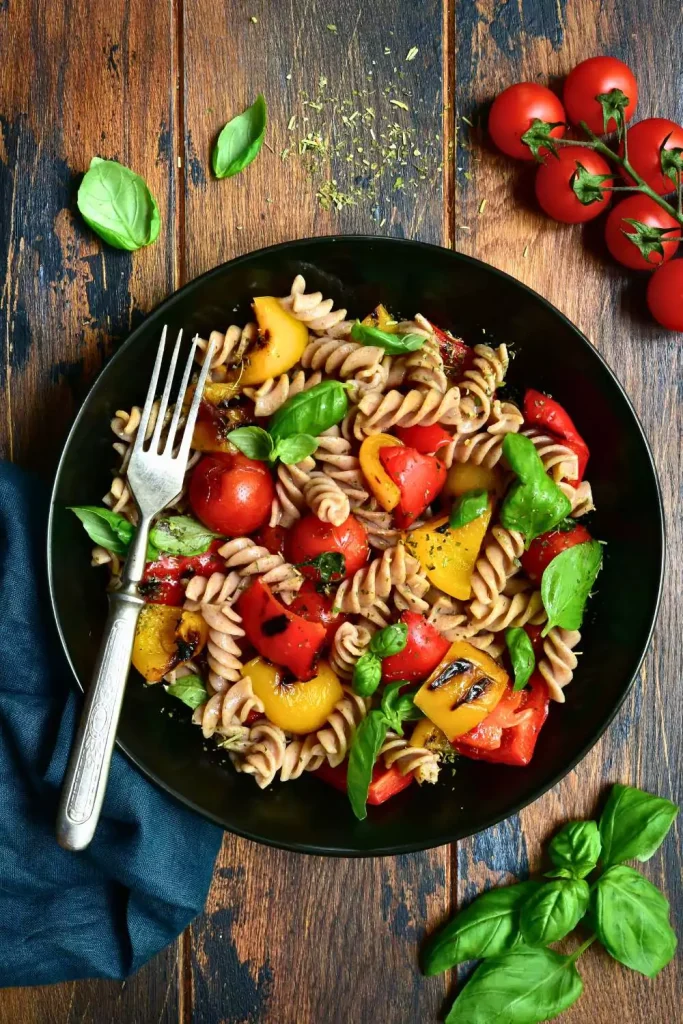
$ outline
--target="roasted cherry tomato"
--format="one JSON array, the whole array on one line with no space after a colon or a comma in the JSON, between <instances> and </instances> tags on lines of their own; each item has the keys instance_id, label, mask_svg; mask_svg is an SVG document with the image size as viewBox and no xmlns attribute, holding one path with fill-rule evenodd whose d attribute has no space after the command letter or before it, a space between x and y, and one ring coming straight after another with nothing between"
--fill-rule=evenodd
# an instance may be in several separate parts
<instances>
[{"instance_id":1,"label":"roasted cherry tomato","mask_svg":"<svg viewBox=\"0 0 683 1024\"><path fill-rule=\"evenodd\" d=\"M628 159L635 172L655 191L661 195L665 195L675 190L677 180L664 173L662 167L663 151L683 148L683 127L670 120L662 118L648 118L634 125L628 130ZM623 142L619 152L623 155ZM628 181L633 180L626 176Z\"/></svg>"},{"instance_id":2,"label":"roasted cherry tomato","mask_svg":"<svg viewBox=\"0 0 683 1024\"><path fill-rule=\"evenodd\" d=\"M456 337L432 323L429 323L439 343L440 353L443 359L444 365L452 379L457 381L466 370L472 367L474 356L474 350L461 339Z\"/></svg>"},{"instance_id":3,"label":"roasted cherry tomato","mask_svg":"<svg viewBox=\"0 0 683 1024\"><path fill-rule=\"evenodd\" d=\"M489 114L488 127L492 140L498 148L508 155L518 159L532 161L534 157L529 147L521 141L521 137L529 128L535 119L553 123L560 122L551 132L551 136L560 138L564 135L566 116L561 102L548 88L535 83L518 83L504 90L494 101ZM546 155L548 151L541 149L541 155Z\"/></svg>"},{"instance_id":4,"label":"roasted cherry tomato","mask_svg":"<svg viewBox=\"0 0 683 1024\"><path fill-rule=\"evenodd\" d=\"M672 258L678 247L681 234L681 227L676 220L659 207L655 201L643 194L634 194L621 202L610 211L605 228L605 237L608 249L614 258L623 265L638 270L650 270ZM661 236L662 255L654 250L646 258L629 236L638 234L638 229L628 221L637 221L650 228L665 229L666 233Z\"/></svg>"},{"instance_id":5,"label":"roasted cherry tomato","mask_svg":"<svg viewBox=\"0 0 683 1024\"><path fill-rule=\"evenodd\" d=\"M395 426L394 432L404 445L414 449L423 454L434 454L439 448L449 444L452 440L452 435L437 423L429 426L418 426L405 427Z\"/></svg>"},{"instance_id":6,"label":"roasted cherry tomato","mask_svg":"<svg viewBox=\"0 0 683 1024\"><path fill-rule=\"evenodd\" d=\"M382 660L382 678L385 683L401 680L412 682L422 681L428 677L445 656L451 645L425 617L415 612L406 611L401 614L399 621L408 627L407 643L403 651Z\"/></svg>"},{"instance_id":7,"label":"roasted cherry tomato","mask_svg":"<svg viewBox=\"0 0 683 1024\"><path fill-rule=\"evenodd\" d=\"M263 658L289 670L297 680L305 681L312 679L316 675L319 656L326 637L325 627L319 623L310 621L281 604L261 578L257 577L247 590L241 595L235 607L242 617L246 638Z\"/></svg>"},{"instance_id":8,"label":"roasted cherry tomato","mask_svg":"<svg viewBox=\"0 0 683 1024\"><path fill-rule=\"evenodd\" d=\"M207 551L198 556L177 556L162 554L155 560L146 564L142 580L138 588L147 603L162 604L179 606L183 604L185 589L183 582L197 575L208 577L214 573L224 569L224 560L216 553L224 542L220 539L215 539Z\"/></svg>"},{"instance_id":9,"label":"roasted cherry tomato","mask_svg":"<svg viewBox=\"0 0 683 1024\"><path fill-rule=\"evenodd\" d=\"M409 786L413 780L412 772L402 775L397 765L387 768L380 763L375 763L368 793L367 804L372 805L380 805ZM316 771L314 775L341 792L347 792L347 761L333 767L326 761Z\"/></svg>"},{"instance_id":10,"label":"roasted cherry tomato","mask_svg":"<svg viewBox=\"0 0 683 1024\"><path fill-rule=\"evenodd\" d=\"M287 533L285 545L288 560L294 564L299 565L325 553L340 553L344 556L346 577L351 576L366 563L369 552L366 529L352 514L340 526L336 527L320 520L312 513L298 520ZM320 579L317 568L310 565L302 565L301 570L305 575L314 580Z\"/></svg>"},{"instance_id":11,"label":"roasted cherry tomato","mask_svg":"<svg viewBox=\"0 0 683 1024\"><path fill-rule=\"evenodd\" d=\"M438 496L446 481L447 471L443 462L432 455L425 455L412 448L401 446L397 447L380 448L379 455L381 465L391 480L399 489L401 495L399 504L394 511L394 519L398 529L404 529L411 525L432 501Z\"/></svg>"},{"instance_id":12,"label":"roasted cherry tomato","mask_svg":"<svg viewBox=\"0 0 683 1024\"><path fill-rule=\"evenodd\" d=\"M611 194L607 191L589 205L584 205L574 192L573 183L579 171L578 164L592 175L611 175L611 170L604 158L589 148L573 146L561 149L557 156L548 156L538 170L535 181L535 190L537 199L544 212L554 219L565 223L582 223L595 218L605 211L610 202ZM613 184L613 177L603 183L608 186Z\"/></svg>"},{"instance_id":13,"label":"roasted cherry tomato","mask_svg":"<svg viewBox=\"0 0 683 1024\"><path fill-rule=\"evenodd\" d=\"M243 536L249 534L264 524L269 515L275 492L270 472L262 462L250 459L240 453L216 453L205 456L199 461L192 474L189 487L189 502L196 516L209 528L229 537Z\"/></svg>"},{"instance_id":14,"label":"roasted cherry tomato","mask_svg":"<svg viewBox=\"0 0 683 1024\"><path fill-rule=\"evenodd\" d=\"M663 266L654 273L649 282L647 292L647 303L652 315L663 327L674 331L683 332L683 260L676 260Z\"/></svg>"},{"instance_id":15,"label":"roasted cherry tomato","mask_svg":"<svg viewBox=\"0 0 683 1024\"><path fill-rule=\"evenodd\" d=\"M602 103L595 97L608 93L614 89L619 89L627 96L629 101L624 112L626 122L633 116L638 98L638 89L636 79L626 64L613 57L594 57L583 61L572 70L565 81L563 96L564 105L569 119L574 125L584 121L591 131L599 135L616 131L617 125L612 116L605 127Z\"/></svg>"},{"instance_id":16,"label":"roasted cherry tomato","mask_svg":"<svg viewBox=\"0 0 683 1024\"><path fill-rule=\"evenodd\" d=\"M560 553L576 545L592 540L591 534L585 527L578 523L568 530L555 530L545 533L534 539L528 549L521 555L521 563L524 570L533 581L540 581L546 567Z\"/></svg>"},{"instance_id":17,"label":"roasted cherry tomato","mask_svg":"<svg viewBox=\"0 0 683 1024\"><path fill-rule=\"evenodd\" d=\"M254 542L261 546L265 547L272 554L284 554L285 540L287 532L282 526L271 526L267 525L260 528L254 536Z\"/></svg>"},{"instance_id":18,"label":"roasted cherry tomato","mask_svg":"<svg viewBox=\"0 0 683 1024\"><path fill-rule=\"evenodd\" d=\"M296 614L311 622L321 623L326 628L326 644L331 643L337 629L346 618L339 613L333 614L334 602L333 596L328 596L318 591L315 583L311 580L306 580L288 608Z\"/></svg>"}]
</instances>

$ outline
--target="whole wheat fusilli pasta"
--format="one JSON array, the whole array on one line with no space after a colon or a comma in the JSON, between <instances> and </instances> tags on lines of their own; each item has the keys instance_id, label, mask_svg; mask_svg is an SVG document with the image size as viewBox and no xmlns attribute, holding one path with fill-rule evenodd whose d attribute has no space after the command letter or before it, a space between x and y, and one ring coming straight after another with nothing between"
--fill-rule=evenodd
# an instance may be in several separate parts
<instances>
[{"instance_id":1,"label":"whole wheat fusilli pasta","mask_svg":"<svg viewBox=\"0 0 683 1024\"><path fill-rule=\"evenodd\" d=\"M269 525L274 526L290 527L301 515L306 506L305 487L310 479L316 463L314 457L308 456L299 463L287 465L280 462L277 467L276 494L272 504Z\"/></svg>"},{"instance_id":2,"label":"whole wheat fusilli pasta","mask_svg":"<svg viewBox=\"0 0 683 1024\"><path fill-rule=\"evenodd\" d=\"M254 402L254 412L257 417L268 417L272 415L289 399L304 391L308 390L321 382L323 376L319 373L306 374L302 369L290 374L283 374L276 378L270 378L257 387L244 387L244 394Z\"/></svg>"},{"instance_id":3,"label":"whole wheat fusilli pasta","mask_svg":"<svg viewBox=\"0 0 683 1024\"><path fill-rule=\"evenodd\" d=\"M344 696L336 705L325 726L317 731L317 738L330 765L335 766L341 763L345 759L352 738L357 726L367 713L369 702L364 698L356 694L349 687L344 687Z\"/></svg>"},{"instance_id":4,"label":"whole wheat fusilli pasta","mask_svg":"<svg viewBox=\"0 0 683 1024\"><path fill-rule=\"evenodd\" d=\"M534 428L530 428L520 432L532 441L548 474L557 482L563 479L573 480L578 477L578 459L575 452L555 439Z\"/></svg>"},{"instance_id":5,"label":"whole wheat fusilli pasta","mask_svg":"<svg viewBox=\"0 0 683 1024\"><path fill-rule=\"evenodd\" d=\"M368 435L388 432L392 427L399 426L429 425L441 423L447 426L458 426L462 422L460 390L456 387L451 387L443 394L435 390L410 390L405 395L398 391L392 390L385 394L370 392L363 396L358 403L358 411L353 422L353 435L359 440Z\"/></svg>"},{"instance_id":6,"label":"whole wheat fusilli pasta","mask_svg":"<svg viewBox=\"0 0 683 1024\"><path fill-rule=\"evenodd\" d=\"M332 299L324 299L321 292L305 293L306 284L305 280L301 275L297 275L292 283L290 294L280 300L281 305L294 316L306 324L310 330L317 334L340 332L336 336L342 336L350 331L352 323L345 321L346 313L345 309L334 310L334 303Z\"/></svg>"},{"instance_id":7,"label":"whole wheat fusilli pasta","mask_svg":"<svg viewBox=\"0 0 683 1024\"><path fill-rule=\"evenodd\" d=\"M335 632L330 655L330 664L337 675L344 679L351 679L358 659L368 650L372 634L368 628L347 621L342 623Z\"/></svg>"},{"instance_id":8,"label":"whole wheat fusilli pasta","mask_svg":"<svg viewBox=\"0 0 683 1024\"><path fill-rule=\"evenodd\" d=\"M520 570L519 560L524 550L524 539L522 534L516 531L509 531L497 524L490 531L483 544L481 556L477 561L471 580L471 588L475 599L483 604L491 604L503 589L508 578Z\"/></svg>"},{"instance_id":9,"label":"whole wheat fusilli pasta","mask_svg":"<svg viewBox=\"0 0 683 1024\"><path fill-rule=\"evenodd\" d=\"M238 537L230 540L219 549L219 554L225 559L227 568L235 570L243 577L260 575L267 584L286 601L291 599L300 588L303 581L302 575L279 554L273 554L247 537Z\"/></svg>"},{"instance_id":10,"label":"whole wheat fusilli pasta","mask_svg":"<svg viewBox=\"0 0 683 1024\"><path fill-rule=\"evenodd\" d=\"M578 518L594 510L595 508L591 486L589 482L585 480L581 482L575 487L566 481L562 479L558 484L559 487L571 503L570 517L574 518Z\"/></svg>"},{"instance_id":11,"label":"whole wheat fusilli pasta","mask_svg":"<svg viewBox=\"0 0 683 1024\"><path fill-rule=\"evenodd\" d=\"M389 731L385 741L379 752L387 768L396 765L401 773L405 775L412 773L418 783L434 783L438 780L439 770L439 762L437 753L424 747L411 746L406 738Z\"/></svg>"},{"instance_id":12,"label":"whole wheat fusilli pasta","mask_svg":"<svg viewBox=\"0 0 683 1024\"><path fill-rule=\"evenodd\" d=\"M360 569L349 579L343 581L338 588L334 603L342 612L360 614L373 621L378 602L388 599L394 586L404 584L409 575L416 572L419 565L415 559L406 553L404 545L400 543L394 547L386 549L382 556L375 559L366 567Z\"/></svg>"},{"instance_id":13,"label":"whole wheat fusilli pasta","mask_svg":"<svg viewBox=\"0 0 683 1024\"><path fill-rule=\"evenodd\" d=\"M305 501L314 513L321 521L330 523L335 526L341 526L349 516L350 512L349 498L339 485L333 478L322 472L313 472L303 487Z\"/></svg>"},{"instance_id":14,"label":"whole wheat fusilli pasta","mask_svg":"<svg viewBox=\"0 0 683 1024\"><path fill-rule=\"evenodd\" d=\"M565 703L564 689L572 679L578 660L574 650L581 638L580 632L576 630L566 630L559 627L552 627L545 639L543 645L544 657L538 662L538 669L546 681L551 699L560 703Z\"/></svg>"},{"instance_id":15,"label":"whole wheat fusilli pasta","mask_svg":"<svg viewBox=\"0 0 683 1024\"><path fill-rule=\"evenodd\" d=\"M472 602L469 609L470 614L481 630L489 630L493 632L499 632L508 628L524 626L528 623L536 625L545 622L547 618L539 590L528 592L520 592L511 597L499 593L491 603L483 603L477 600Z\"/></svg>"},{"instance_id":16,"label":"whole wheat fusilli pasta","mask_svg":"<svg viewBox=\"0 0 683 1024\"><path fill-rule=\"evenodd\" d=\"M265 719L254 724L249 733L247 748L238 756L234 757L233 762L237 770L253 776L259 788L263 789L272 783L277 773L283 765L287 743L285 732Z\"/></svg>"},{"instance_id":17,"label":"whole wheat fusilli pasta","mask_svg":"<svg viewBox=\"0 0 683 1024\"><path fill-rule=\"evenodd\" d=\"M204 704L198 706L193 713L192 722L201 726L205 738L210 738L216 733L227 738L231 733L230 729L237 725L243 725L252 712L263 714L264 708L263 704L254 694L251 680L247 675L234 683L226 690L215 694ZM242 735L239 729L236 734Z\"/></svg>"},{"instance_id":18,"label":"whole wheat fusilli pasta","mask_svg":"<svg viewBox=\"0 0 683 1024\"><path fill-rule=\"evenodd\" d=\"M325 754L316 734L312 733L302 737L294 737L287 743L280 772L280 780L284 782L297 779L306 771L316 771L325 760Z\"/></svg>"},{"instance_id":19,"label":"whole wheat fusilli pasta","mask_svg":"<svg viewBox=\"0 0 683 1024\"><path fill-rule=\"evenodd\" d=\"M302 356L301 363L304 368L319 371L336 379L354 381L359 391L381 389L386 385L390 363L385 358L385 349L372 346L366 346L351 340L341 340L327 336L311 339Z\"/></svg>"}]
</instances>

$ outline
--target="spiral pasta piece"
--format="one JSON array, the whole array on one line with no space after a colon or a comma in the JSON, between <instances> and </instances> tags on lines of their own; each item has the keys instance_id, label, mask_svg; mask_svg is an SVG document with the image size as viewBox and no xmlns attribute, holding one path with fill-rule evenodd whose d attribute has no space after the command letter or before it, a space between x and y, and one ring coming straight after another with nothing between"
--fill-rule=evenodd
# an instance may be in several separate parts
<instances>
[{"instance_id":1,"label":"spiral pasta piece","mask_svg":"<svg viewBox=\"0 0 683 1024\"><path fill-rule=\"evenodd\" d=\"M237 770L244 773L253 775L258 787L263 789L272 783L277 773L283 765L287 743L285 733L278 727L267 721L263 720L254 724L249 733L247 749L239 756L234 758L233 762Z\"/></svg>"},{"instance_id":2,"label":"spiral pasta piece","mask_svg":"<svg viewBox=\"0 0 683 1024\"><path fill-rule=\"evenodd\" d=\"M591 486L589 482L585 480L581 482L575 487L570 484L565 480L561 480L558 484L559 488L571 502L571 507L570 516L573 518L578 518L594 510L595 508Z\"/></svg>"},{"instance_id":3,"label":"spiral pasta piece","mask_svg":"<svg viewBox=\"0 0 683 1024\"><path fill-rule=\"evenodd\" d=\"M384 550L395 546L400 538L402 532L392 526L393 522L391 513L374 508L366 508L362 507L354 510L354 515L362 524L366 530L369 545L375 549Z\"/></svg>"},{"instance_id":4,"label":"spiral pasta piece","mask_svg":"<svg viewBox=\"0 0 683 1024\"><path fill-rule=\"evenodd\" d=\"M335 706L324 727L317 732L317 739L323 750L328 763L333 767L342 763L346 756L354 733L358 725L367 713L369 702L355 693L348 687L344 687L344 696Z\"/></svg>"},{"instance_id":5,"label":"spiral pasta piece","mask_svg":"<svg viewBox=\"0 0 683 1024\"><path fill-rule=\"evenodd\" d=\"M431 586L424 571L421 567L407 575L405 582L396 584L394 591L394 602L399 612L408 611L424 614L430 610L430 602L425 598Z\"/></svg>"},{"instance_id":6,"label":"spiral pasta piece","mask_svg":"<svg viewBox=\"0 0 683 1024\"><path fill-rule=\"evenodd\" d=\"M343 309L334 310L334 303L332 299L324 299L321 292L305 293L306 283L302 275L298 275L294 278L289 295L279 300L282 307L307 325L314 333L321 334L328 333L333 329L339 330L344 323L346 334L350 329L352 324L345 320L347 310Z\"/></svg>"},{"instance_id":7,"label":"spiral pasta piece","mask_svg":"<svg viewBox=\"0 0 683 1024\"><path fill-rule=\"evenodd\" d=\"M109 491L102 499L103 504L109 508L114 512L122 515L130 522L137 526L138 518L137 508L126 480L120 476L116 476L112 481Z\"/></svg>"},{"instance_id":8,"label":"spiral pasta piece","mask_svg":"<svg viewBox=\"0 0 683 1024\"><path fill-rule=\"evenodd\" d=\"M206 650L209 669L209 682L215 693L221 693L228 689L231 682L235 682L242 677L243 667L239 642L246 634L241 625L241 616L230 605L202 604L201 609L202 616L209 627L209 633Z\"/></svg>"},{"instance_id":9,"label":"spiral pasta piece","mask_svg":"<svg viewBox=\"0 0 683 1024\"><path fill-rule=\"evenodd\" d=\"M91 555L91 566L95 567L109 564L111 575L114 577L120 575L123 563L119 555L99 545L92 548Z\"/></svg>"},{"instance_id":10,"label":"spiral pasta piece","mask_svg":"<svg viewBox=\"0 0 683 1024\"><path fill-rule=\"evenodd\" d=\"M337 482L329 476L322 472L316 472L311 474L303 489L305 501L320 521L330 523L334 526L341 526L350 514L350 506L349 499Z\"/></svg>"},{"instance_id":11,"label":"spiral pasta piece","mask_svg":"<svg viewBox=\"0 0 683 1024\"><path fill-rule=\"evenodd\" d=\"M552 627L545 639L543 645L544 657L538 662L538 670L547 682L550 699L562 703L566 702L563 690L571 681L578 662L574 649L580 641L581 635L578 630L566 630L559 627Z\"/></svg>"},{"instance_id":12,"label":"spiral pasta piece","mask_svg":"<svg viewBox=\"0 0 683 1024\"><path fill-rule=\"evenodd\" d=\"M300 517L306 505L305 487L317 462L309 455L299 463L287 465L279 462L277 469L276 494L272 504L269 525L273 527L279 525L288 528Z\"/></svg>"},{"instance_id":13,"label":"spiral pasta piece","mask_svg":"<svg viewBox=\"0 0 683 1024\"><path fill-rule=\"evenodd\" d=\"M315 453L315 460L322 468L323 472L333 479L347 496L352 510L369 500L369 494L366 488L358 457L351 453L351 443L341 436L339 428L335 426L317 437L318 447Z\"/></svg>"},{"instance_id":14,"label":"spiral pasta piece","mask_svg":"<svg viewBox=\"0 0 683 1024\"><path fill-rule=\"evenodd\" d=\"M242 327L231 324L223 334L217 330L212 331L208 340L199 339L195 357L197 361L201 363L209 346L214 344L214 353L210 367L212 379L219 382L225 379L229 369L238 365L244 357L249 346L258 339L258 328L255 322L251 322Z\"/></svg>"},{"instance_id":15,"label":"spiral pasta piece","mask_svg":"<svg viewBox=\"0 0 683 1024\"><path fill-rule=\"evenodd\" d=\"M498 464L503 454L503 444L506 434L518 432L523 422L523 415L514 403L496 401L493 404L489 421L485 430L472 434L457 434L452 442L439 450L439 456L449 469L454 462L462 463L469 462L491 468Z\"/></svg>"},{"instance_id":16,"label":"spiral pasta piece","mask_svg":"<svg viewBox=\"0 0 683 1024\"><path fill-rule=\"evenodd\" d=\"M564 479L572 480L578 478L578 458L575 452L555 439L534 428L523 430L522 434L530 439L536 448L546 471L556 483Z\"/></svg>"},{"instance_id":17,"label":"spiral pasta piece","mask_svg":"<svg viewBox=\"0 0 683 1024\"><path fill-rule=\"evenodd\" d=\"M472 433L484 426L488 420L491 413L491 405L497 388L503 383L509 363L507 348L504 344L494 349L487 345L479 344L474 347L473 366L464 373L461 386L464 396L462 404L463 421L460 430L464 433Z\"/></svg>"},{"instance_id":18,"label":"spiral pasta piece","mask_svg":"<svg viewBox=\"0 0 683 1024\"><path fill-rule=\"evenodd\" d=\"M237 571L241 577L262 576L263 582L269 585L275 593L280 593L285 602L291 601L294 595L301 587L304 577L278 553L273 554L247 537L238 537L230 540L219 549L219 553L226 561L226 567Z\"/></svg>"},{"instance_id":19,"label":"spiral pasta piece","mask_svg":"<svg viewBox=\"0 0 683 1024\"><path fill-rule=\"evenodd\" d=\"M356 663L362 655L366 653L369 647L372 634L366 627L346 621L339 626L334 635L329 661L333 669L339 677L348 680L352 678Z\"/></svg>"},{"instance_id":20,"label":"spiral pasta piece","mask_svg":"<svg viewBox=\"0 0 683 1024\"><path fill-rule=\"evenodd\" d=\"M276 378L270 378L257 387L244 387L244 394L254 402L254 409L256 417L268 417L272 415L289 399L304 391L308 390L321 382L323 376L318 372L307 375L303 370L297 370L291 376L283 374Z\"/></svg>"},{"instance_id":21,"label":"spiral pasta piece","mask_svg":"<svg viewBox=\"0 0 683 1024\"><path fill-rule=\"evenodd\" d=\"M491 604L503 589L508 578L519 572L519 560L524 550L524 542L523 535L517 531L509 531L497 524L491 530L483 545L481 557L477 561L471 580L471 588L475 599L483 604Z\"/></svg>"},{"instance_id":22,"label":"spiral pasta piece","mask_svg":"<svg viewBox=\"0 0 683 1024\"><path fill-rule=\"evenodd\" d=\"M349 579L342 581L337 591L334 604L343 612L363 615L373 621L377 602L388 599L394 586L405 584L408 577L417 571L419 564L416 559L406 553L403 542L385 550L382 556L373 560L368 566L360 569Z\"/></svg>"},{"instance_id":23,"label":"spiral pasta piece","mask_svg":"<svg viewBox=\"0 0 683 1024\"><path fill-rule=\"evenodd\" d=\"M284 782L297 779L306 771L316 771L325 760L325 754L316 734L310 734L303 737L295 737L287 743L280 772L280 780Z\"/></svg>"},{"instance_id":24,"label":"spiral pasta piece","mask_svg":"<svg viewBox=\"0 0 683 1024\"><path fill-rule=\"evenodd\" d=\"M437 423L457 426L462 422L460 389L452 386L443 395L435 390L410 390L405 395L393 389L386 393L368 392L359 400L357 413L353 420L352 430L354 438L361 440L368 435L386 432L395 426L431 425Z\"/></svg>"},{"instance_id":25,"label":"spiral pasta piece","mask_svg":"<svg viewBox=\"0 0 683 1024\"><path fill-rule=\"evenodd\" d=\"M520 592L511 597L500 594L490 603L485 603L475 600L470 604L470 613L480 629L498 632L513 627L521 627L529 623L535 625L545 622L547 618L539 590L529 592Z\"/></svg>"},{"instance_id":26,"label":"spiral pasta piece","mask_svg":"<svg viewBox=\"0 0 683 1024\"><path fill-rule=\"evenodd\" d=\"M209 577L196 575L188 581L185 592L184 607L189 610L201 610L203 606L210 605L223 606L235 601L244 587L245 582L235 571L228 574L216 572Z\"/></svg>"},{"instance_id":27,"label":"spiral pasta piece","mask_svg":"<svg viewBox=\"0 0 683 1024\"><path fill-rule=\"evenodd\" d=\"M253 711L263 715L264 709L263 704L253 691L251 679L247 676L241 678L226 690L215 694L205 703L196 708L192 717L193 723L201 726L204 738L210 739L215 733L227 737L235 734L230 731L236 725L243 725ZM237 730L237 735L242 735L241 730Z\"/></svg>"},{"instance_id":28,"label":"spiral pasta piece","mask_svg":"<svg viewBox=\"0 0 683 1024\"><path fill-rule=\"evenodd\" d=\"M386 383L390 365L385 359L385 352L381 347L368 346L349 340L340 340L326 335L310 340L301 358L302 367L318 371L340 380L353 380L360 390L382 389Z\"/></svg>"},{"instance_id":29,"label":"spiral pasta piece","mask_svg":"<svg viewBox=\"0 0 683 1024\"><path fill-rule=\"evenodd\" d=\"M406 738L389 731L379 753L388 769L396 765L403 776L412 773L418 783L437 783L440 768L438 756L436 752L423 747L411 746Z\"/></svg>"},{"instance_id":30,"label":"spiral pasta piece","mask_svg":"<svg viewBox=\"0 0 683 1024\"><path fill-rule=\"evenodd\" d=\"M401 358L403 373L400 383L407 383L423 389L434 390L443 395L448 389L448 381L445 371L440 345L429 322L419 313L413 321L399 323L397 330L398 334L416 334L426 339L421 348Z\"/></svg>"}]
</instances>

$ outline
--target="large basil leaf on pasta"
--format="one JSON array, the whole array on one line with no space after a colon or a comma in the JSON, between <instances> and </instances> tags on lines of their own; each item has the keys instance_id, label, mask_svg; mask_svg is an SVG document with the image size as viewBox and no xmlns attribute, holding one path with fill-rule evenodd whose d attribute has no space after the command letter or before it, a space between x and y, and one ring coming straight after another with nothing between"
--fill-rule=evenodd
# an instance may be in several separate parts
<instances>
[{"instance_id":1,"label":"large basil leaf on pasta","mask_svg":"<svg viewBox=\"0 0 683 1024\"><path fill-rule=\"evenodd\" d=\"M315 452L318 447L318 442L316 437L309 434L302 433L293 435L279 440L276 445L274 451L275 455L286 465L290 465L298 463Z\"/></svg>"},{"instance_id":2,"label":"large basil leaf on pasta","mask_svg":"<svg viewBox=\"0 0 683 1024\"><path fill-rule=\"evenodd\" d=\"M360 723L354 735L349 754L347 774L347 791L353 812L358 819L362 820L367 817L367 799L375 763L380 750L386 738L388 723L381 711L377 710L369 713Z\"/></svg>"},{"instance_id":3,"label":"large basil leaf on pasta","mask_svg":"<svg viewBox=\"0 0 683 1024\"><path fill-rule=\"evenodd\" d=\"M166 686L167 693L179 699L189 707L195 709L199 706L207 701L208 697L207 691L201 678L196 675L189 675L177 680L175 683Z\"/></svg>"},{"instance_id":4,"label":"large basil leaf on pasta","mask_svg":"<svg viewBox=\"0 0 683 1024\"><path fill-rule=\"evenodd\" d=\"M381 659L370 651L360 656L354 667L352 682L353 689L359 696L370 697L377 689L381 681L382 672Z\"/></svg>"},{"instance_id":5,"label":"large basil leaf on pasta","mask_svg":"<svg viewBox=\"0 0 683 1024\"><path fill-rule=\"evenodd\" d=\"M536 537L550 530L570 514L571 502L546 473L542 461L531 440L523 435L510 433L505 436L503 443L503 451L508 463L519 479L509 488L502 506L500 516L502 525L507 529L521 532L525 537L527 545Z\"/></svg>"},{"instance_id":6,"label":"large basil leaf on pasta","mask_svg":"<svg viewBox=\"0 0 683 1024\"><path fill-rule=\"evenodd\" d=\"M232 177L247 167L259 153L265 137L267 115L265 99L260 93L253 104L226 124L219 135L212 154L212 166L215 176L220 179Z\"/></svg>"},{"instance_id":7,"label":"large basil leaf on pasta","mask_svg":"<svg viewBox=\"0 0 683 1024\"><path fill-rule=\"evenodd\" d=\"M544 570L541 583L541 591L543 604L548 616L548 620L543 631L544 637L554 625L569 630L580 629L587 600L602 564L602 546L599 541L591 540L567 549L556 556Z\"/></svg>"},{"instance_id":8,"label":"large basil leaf on pasta","mask_svg":"<svg viewBox=\"0 0 683 1024\"><path fill-rule=\"evenodd\" d=\"M678 941L669 922L669 903L659 890L635 870L624 865L610 867L599 879L592 890L592 915L598 938L610 955L628 967L652 978L673 958Z\"/></svg>"},{"instance_id":9,"label":"large basil leaf on pasta","mask_svg":"<svg viewBox=\"0 0 683 1024\"><path fill-rule=\"evenodd\" d=\"M423 713L414 703L415 693L402 693L401 690L410 684L405 680L399 680L388 684L384 688L381 701L381 711L388 723L389 727L399 735L403 735L402 723L406 721L417 721L424 717Z\"/></svg>"},{"instance_id":10,"label":"large basil leaf on pasta","mask_svg":"<svg viewBox=\"0 0 683 1024\"><path fill-rule=\"evenodd\" d=\"M528 682L535 668L535 656L531 639L524 629L520 627L511 627L506 630L505 639L513 669L514 677L514 684L513 689L517 691L523 689Z\"/></svg>"},{"instance_id":11,"label":"large basil leaf on pasta","mask_svg":"<svg viewBox=\"0 0 683 1024\"><path fill-rule=\"evenodd\" d=\"M188 516L177 515L162 518L155 523L150 533L150 541L159 551L174 555L189 557L205 553L211 545L212 541L222 535L209 530L202 524Z\"/></svg>"},{"instance_id":12,"label":"large basil leaf on pasta","mask_svg":"<svg viewBox=\"0 0 683 1024\"><path fill-rule=\"evenodd\" d=\"M420 349L425 344L426 336L417 333L393 334L385 332L378 328L362 324L357 320L351 330L351 338L359 343L367 346L380 347L390 354L399 355L409 353Z\"/></svg>"},{"instance_id":13,"label":"large basil leaf on pasta","mask_svg":"<svg viewBox=\"0 0 683 1024\"><path fill-rule=\"evenodd\" d=\"M348 411L348 402L345 385L338 381L325 381L289 399L273 416L269 425L269 433L275 444L294 435L311 435L315 437L341 421Z\"/></svg>"},{"instance_id":14,"label":"large basil leaf on pasta","mask_svg":"<svg viewBox=\"0 0 683 1024\"><path fill-rule=\"evenodd\" d=\"M152 243L158 238L160 227L160 216L156 202L144 180L132 171L115 161L94 157L83 179L78 192L77 203L80 213L91 228L108 243L117 248L133 251Z\"/></svg>"},{"instance_id":15,"label":"large basil leaf on pasta","mask_svg":"<svg viewBox=\"0 0 683 1024\"><path fill-rule=\"evenodd\" d=\"M69 507L81 521L90 539L96 544L118 555L125 555L135 532L131 523L121 515L107 508L96 506L82 506L78 507Z\"/></svg>"}]
</instances>

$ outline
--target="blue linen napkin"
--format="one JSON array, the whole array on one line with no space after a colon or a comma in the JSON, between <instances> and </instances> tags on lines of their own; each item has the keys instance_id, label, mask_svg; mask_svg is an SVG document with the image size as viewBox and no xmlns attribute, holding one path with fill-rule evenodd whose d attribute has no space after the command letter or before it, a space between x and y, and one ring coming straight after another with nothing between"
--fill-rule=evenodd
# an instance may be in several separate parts
<instances>
[{"instance_id":1,"label":"blue linen napkin","mask_svg":"<svg viewBox=\"0 0 683 1024\"><path fill-rule=\"evenodd\" d=\"M115 750L102 817L93 844L81 853L67 853L56 844L54 829L59 793L81 705L56 637L46 593L44 549L48 502L40 484L11 464L0 464L0 988L96 977L123 979L172 941L203 908L223 831L197 816L147 781L119 752Z\"/></svg>"}]
</instances>

